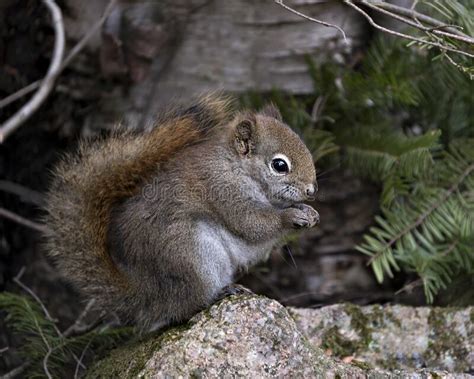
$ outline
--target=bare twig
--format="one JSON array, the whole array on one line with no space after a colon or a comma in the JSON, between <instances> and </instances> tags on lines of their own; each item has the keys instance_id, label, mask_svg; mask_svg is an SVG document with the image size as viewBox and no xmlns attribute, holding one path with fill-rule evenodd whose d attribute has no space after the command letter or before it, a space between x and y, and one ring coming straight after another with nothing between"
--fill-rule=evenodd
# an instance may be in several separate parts
<instances>
[{"instance_id":1,"label":"bare twig","mask_svg":"<svg viewBox=\"0 0 474 379\"><path fill-rule=\"evenodd\" d=\"M294 9L283 3L283 0L274 0L277 4L281 6L287 10L299 16L308 20L322 25L328 27L334 28L338 30L342 35L345 42L347 43L347 39L344 30L340 27L334 24L329 23L324 21L313 18L302 13Z\"/></svg>"},{"instance_id":2,"label":"bare twig","mask_svg":"<svg viewBox=\"0 0 474 379\"><path fill-rule=\"evenodd\" d=\"M43 361L43 365L44 371L48 379L53 379L48 369L47 365L47 361L50 355L53 351L50 344L45 336L41 327L39 324L37 319L33 313L35 325L45 345L48 350L45 356ZM20 281L20 279L23 274L25 270L24 266L13 280L16 283L23 289L27 292L38 302L42 309L48 319L52 320L52 319L44 305L36 294L29 288ZM53 325L56 329L56 327L53 320ZM31 362L24 362L29 364Z\"/></svg>"},{"instance_id":3,"label":"bare twig","mask_svg":"<svg viewBox=\"0 0 474 379\"><path fill-rule=\"evenodd\" d=\"M13 379L19 376L24 373L24 372L28 367L31 363L28 361L26 362L25 362L19 366L13 369L7 373L1 376L0 379Z\"/></svg>"},{"instance_id":4,"label":"bare twig","mask_svg":"<svg viewBox=\"0 0 474 379\"><path fill-rule=\"evenodd\" d=\"M18 215L1 207L0 208L0 217L3 217L22 225L34 230L44 233L48 232L49 230L46 226L29 220Z\"/></svg>"},{"instance_id":5,"label":"bare twig","mask_svg":"<svg viewBox=\"0 0 474 379\"><path fill-rule=\"evenodd\" d=\"M29 188L23 186L19 184L4 180L0 180L0 190L19 196L22 201L30 203L41 207L44 203L44 196L40 193Z\"/></svg>"},{"instance_id":6,"label":"bare twig","mask_svg":"<svg viewBox=\"0 0 474 379\"><path fill-rule=\"evenodd\" d=\"M83 360L86 352L91 344L93 340L93 336L88 342L84 348L80 356L75 369L74 378L75 379L79 378L79 370L81 366L85 369L84 365L82 363Z\"/></svg>"},{"instance_id":7,"label":"bare twig","mask_svg":"<svg viewBox=\"0 0 474 379\"><path fill-rule=\"evenodd\" d=\"M46 76L42 81L40 87L36 93L22 108L3 124L0 130L0 143L3 143L7 136L10 134L30 117L41 105L45 100L52 89L55 81L60 72L60 66L62 61L65 45L65 38L64 25L61 10L53 0L42 0L50 12L53 20L53 24L55 32L55 44L52 59Z\"/></svg>"},{"instance_id":8,"label":"bare twig","mask_svg":"<svg viewBox=\"0 0 474 379\"><path fill-rule=\"evenodd\" d=\"M35 299L42 309L45 316L51 323L57 334L61 337L62 335L56 325L57 321L53 319L44 304L34 291L20 281L25 271L25 267L22 267L19 272L13 280L20 287L31 296ZM52 348L45 336L36 318L34 318L36 327L44 343L48 350L43 360L43 369L48 379L52 379L51 375L48 368L48 359L55 349L56 348Z\"/></svg>"},{"instance_id":9,"label":"bare twig","mask_svg":"<svg viewBox=\"0 0 474 379\"><path fill-rule=\"evenodd\" d=\"M414 281L407 284L403 287L394 293L397 295L398 295L404 292L410 293L414 289L423 285L423 281L420 279L418 279Z\"/></svg>"},{"instance_id":10,"label":"bare twig","mask_svg":"<svg viewBox=\"0 0 474 379\"><path fill-rule=\"evenodd\" d=\"M444 24L439 26L429 28L429 31L441 30L444 29L455 28L460 30L464 29L460 26L448 24ZM470 38L470 37L466 35L466 36Z\"/></svg>"},{"instance_id":11,"label":"bare twig","mask_svg":"<svg viewBox=\"0 0 474 379\"><path fill-rule=\"evenodd\" d=\"M444 24L440 21L415 11L417 1L414 1L410 9L400 7L392 4L388 4L384 2L374 1L368 0L370 1L364 4L376 11L380 12L388 16L396 19L406 24L423 31L433 38L437 39L440 44L443 41L441 37L448 37L470 44L474 44L474 39L458 30L463 28L456 25L450 25ZM445 49L443 56L454 66L459 70L467 74L472 80L474 76L465 67L455 61ZM420 20L430 25L437 25L429 28L422 24ZM398 15L402 15L413 19L413 21ZM439 29L446 29L450 31L446 32Z\"/></svg>"},{"instance_id":12,"label":"bare twig","mask_svg":"<svg viewBox=\"0 0 474 379\"><path fill-rule=\"evenodd\" d=\"M446 51L443 56L454 66L459 70L467 74L472 81L474 78L474 74L470 73L468 69L455 61L454 60L454 59L450 57L450 56Z\"/></svg>"},{"instance_id":13,"label":"bare twig","mask_svg":"<svg viewBox=\"0 0 474 379\"><path fill-rule=\"evenodd\" d=\"M401 16L391 11L385 9L379 5L380 3L375 4L368 1L364 1L363 4L372 9L393 18L405 23L406 24L421 30L424 31L448 37L470 44L474 44L474 38L463 34L453 33L439 30L443 28L448 28L454 30L452 25L448 25L444 24L433 27L427 27L418 22L415 22L403 16ZM411 11L420 15L420 13L409 10L403 14L410 14ZM395 9L405 9L407 8L395 7ZM418 20L413 14L411 18Z\"/></svg>"},{"instance_id":14,"label":"bare twig","mask_svg":"<svg viewBox=\"0 0 474 379\"><path fill-rule=\"evenodd\" d=\"M89 324L87 324L72 331L71 335L83 335L90 332L95 329L96 329L100 324L102 329L108 327L114 326L116 323L115 321L101 325L103 323L106 313L104 310L100 315Z\"/></svg>"},{"instance_id":15,"label":"bare twig","mask_svg":"<svg viewBox=\"0 0 474 379\"><path fill-rule=\"evenodd\" d=\"M42 309L47 319L52 322L52 324L58 336L62 336L59 330L54 323L57 321L52 318L47 309L36 293L23 283L21 282L21 278L26 270L23 266L13 280L19 286L26 292L35 299ZM47 378L52 379L51 375L48 368L48 359L55 349L51 347L44 333L35 316L33 315L36 328L44 343L48 351L47 352L43 360L43 369ZM31 363L30 361L23 362L23 364L1 377L1 379L12 379L22 374Z\"/></svg>"},{"instance_id":16,"label":"bare twig","mask_svg":"<svg viewBox=\"0 0 474 379\"><path fill-rule=\"evenodd\" d=\"M112 11L117 1L118 0L111 0L105 10L102 16L79 41L68 54L62 63L60 69L61 73L84 47L87 43L96 33L105 21ZM39 80L32 83L0 101L0 109L19 99L33 91L38 88L42 81Z\"/></svg>"},{"instance_id":17,"label":"bare twig","mask_svg":"<svg viewBox=\"0 0 474 379\"><path fill-rule=\"evenodd\" d=\"M101 17L89 30L79 41L72 49L66 57L63 62L61 66L61 71L67 66L86 45L88 42L96 33L107 19L110 14L114 8L118 0L110 0Z\"/></svg>"},{"instance_id":18,"label":"bare twig","mask_svg":"<svg viewBox=\"0 0 474 379\"><path fill-rule=\"evenodd\" d=\"M73 325L72 325L63 332L63 336L65 337L69 337L69 336L78 332L83 332L84 328L81 328L81 325L84 319L90 311L94 304L95 304L95 300L93 299L88 302L83 310L75 321Z\"/></svg>"},{"instance_id":19,"label":"bare twig","mask_svg":"<svg viewBox=\"0 0 474 379\"><path fill-rule=\"evenodd\" d=\"M423 44L434 46L442 50L446 51L450 51L473 58L474 58L474 54L469 53L446 45L435 42L425 40L392 30L384 27L378 24L374 21L370 15L357 5L351 0L343 0L344 3L352 8L364 16L370 24L375 28L386 33L402 38L417 42ZM368 5L367 1L362 0L358 3Z\"/></svg>"},{"instance_id":20,"label":"bare twig","mask_svg":"<svg viewBox=\"0 0 474 379\"><path fill-rule=\"evenodd\" d=\"M50 356L53 352L54 349L51 349L49 345L47 345L48 349L47 353L46 354L43 359L43 369L48 379L52 379L52 377L49 371L48 366L48 361ZM47 343L46 340L45 343Z\"/></svg>"},{"instance_id":21,"label":"bare twig","mask_svg":"<svg viewBox=\"0 0 474 379\"><path fill-rule=\"evenodd\" d=\"M57 320L53 319L44 304L36 293L22 282L21 283L21 278L23 275L25 271L25 267L22 267L17 275L13 278L13 282L17 284L19 286L26 292L35 299L35 300L40 306L44 313L46 318L51 322L58 336L62 335L58 328L57 329L56 324Z\"/></svg>"},{"instance_id":22,"label":"bare twig","mask_svg":"<svg viewBox=\"0 0 474 379\"><path fill-rule=\"evenodd\" d=\"M396 14L411 18L412 19L421 21L436 28L444 28L450 32L459 36L470 37L460 31L461 27L454 25L448 25L434 18L428 16L424 14L420 13L415 10L416 2L413 3L411 8L409 9L385 2L377 1L369 1L368 3Z\"/></svg>"},{"instance_id":23,"label":"bare twig","mask_svg":"<svg viewBox=\"0 0 474 379\"><path fill-rule=\"evenodd\" d=\"M32 83L12 94L8 96L1 100L0 101L0 109L4 107L30 93L39 87L41 83L41 80L38 80Z\"/></svg>"},{"instance_id":24,"label":"bare twig","mask_svg":"<svg viewBox=\"0 0 474 379\"><path fill-rule=\"evenodd\" d=\"M84 47L87 44L91 37L93 37L103 24L112 11L117 1L118 0L110 0L102 16L89 30L79 41L72 49L61 63L57 73L58 76L70 63ZM0 101L0 109L30 93L39 87L44 81L40 80L32 83ZM2 141L0 133L0 144Z\"/></svg>"}]
</instances>

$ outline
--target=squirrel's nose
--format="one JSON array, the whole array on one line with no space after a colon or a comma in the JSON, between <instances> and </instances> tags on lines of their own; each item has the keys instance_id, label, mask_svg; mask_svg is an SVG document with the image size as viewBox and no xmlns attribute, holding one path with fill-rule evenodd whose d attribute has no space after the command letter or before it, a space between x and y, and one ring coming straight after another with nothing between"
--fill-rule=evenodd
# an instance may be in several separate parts
<instances>
[{"instance_id":1,"label":"squirrel's nose","mask_svg":"<svg viewBox=\"0 0 474 379\"><path fill-rule=\"evenodd\" d=\"M310 199L314 199L314 197L318 189L317 186L316 182L315 184L310 184L307 188L306 190L306 194Z\"/></svg>"}]
</instances>

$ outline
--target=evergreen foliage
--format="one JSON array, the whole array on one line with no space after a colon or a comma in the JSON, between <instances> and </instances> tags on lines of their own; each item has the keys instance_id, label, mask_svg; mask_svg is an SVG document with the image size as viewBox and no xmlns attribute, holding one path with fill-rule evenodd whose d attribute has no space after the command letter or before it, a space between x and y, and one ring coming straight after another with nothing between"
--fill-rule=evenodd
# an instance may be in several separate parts
<instances>
[{"instance_id":1,"label":"evergreen foliage","mask_svg":"<svg viewBox=\"0 0 474 379\"><path fill-rule=\"evenodd\" d=\"M431 15L447 25L456 25L458 29L468 36L474 36L474 2L461 0L431 0L429 1L417 1L414 5L415 9L425 14ZM474 70L473 59L467 56L441 50L441 52L434 56L437 59L443 59L448 63L452 65L462 72L466 74L472 79L474 79ZM472 44L458 41L448 36L441 37L440 35L436 35L430 31L424 31L420 37L423 41L430 42L440 43L441 45L467 52L473 54ZM409 46L418 44L421 49L435 49L428 44L420 44L413 42L407 45Z\"/></svg>"},{"instance_id":2,"label":"evergreen foliage","mask_svg":"<svg viewBox=\"0 0 474 379\"><path fill-rule=\"evenodd\" d=\"M436 163L436 168L427 171L434 176L424 175L415 183L410 183L412 188L398 201L391 206L382 208L383 217L376 217L377 226L373 227L358 250L371 256L370 260L378 281L383 281L384 272L393 277L392 269L399 270L399 264L406 269L416 271L423 281L427 301L432 302L436 293L441 289L445 289L455 276L461 275L474 276L474 198L473 194L474 184L474 139L461 142L452 143L450 147Z\"/></svg>"},{"instance_id":3,"label":"evergreen foliage","mask_svg":"<svg viewBox=\"0 0 474 379\"><path fill-rule=\"evenodd\" d=\"M12 331L22 337L22 346L17 350L19 355L28 365L25 377L34 378L45 378L45 365L52 377L64 377L65 368L70 365L73 371L84 352L93 352L97 354L114 347L119 342L124 340L131 335L131 328L119 328L99 327L80 335L66 337L59 333L54 322L48 319L39 304L29 297L6 292L0 294L0 307L7 315L5 321Z\"/></svg>"},{"instance_id":4,"label":"evergreen foliage","mask_svg":"<svg viewBox=\"0 0 474 379\"><path fill-rule=\"evenodd\" d=\"M473 82L453 67L441 61L433 61L431 55L405 49L399 42L378 41L371 49L357 73L346 71L342 76L342 91L337 91L337 110L355 115L351 126L339 130L337 120L333 128L344 154L345 163L359 175L378 182L382 185L381 202L381 216L376 217L376 224L365 237L364 243L357 249L369 255L377 280L382 281L385 273L392 277L394 270L414 271L421 277L427 300L432 302L436 293L445 288L454 278L471 277L474 273L474 204L472 195L474 190L474 145Z\"/></svg>"},{"instance_id":5,"label":"evergreen foliage","mask_svg":"<svg viewBox=\"0 0 474 379\"><path fill-rule=\"evenodd\" d=\"M358 250L370 256L370 262L379 281L401 269L418 273L423 284L427 300L431 303L440 289L446 288L451 281L472 278L474 271L474 82L447 61L436 59L431 51L407 49L403 42L390 39L378 39L372 45L361 62L353 67L338 66L334 64L315 65L310 59L308 63L315 83L314 95L298 98L283 95L275 91L269 96L280 108L286 121L299 129L317 157L338 151L343 163L357 175L379 183L382 189L380 198L381 212L375 219L375 225L367 234ZM252 99L251 103L258 105L262 103L261 99ZM321 152L318 156L319 144L323 141Z\"/></svg>"}]
</instances>

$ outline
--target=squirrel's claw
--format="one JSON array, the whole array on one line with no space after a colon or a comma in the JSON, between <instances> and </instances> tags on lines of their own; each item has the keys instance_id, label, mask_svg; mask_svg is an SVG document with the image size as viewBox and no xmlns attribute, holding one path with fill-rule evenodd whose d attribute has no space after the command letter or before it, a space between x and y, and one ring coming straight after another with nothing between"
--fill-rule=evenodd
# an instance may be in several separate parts
<instances>
[{"instance_id":1,"label":"squirrel's claw","mask_svg":"<svg viewBox=\"0 0 474 379\"><path fill-rule=\"evenodd\" d=\"M223 288L216 298L216 302L217 301L221 300L229 296L245 295L249 295L254 294L251 290L239 284L232 283Z\"/></svg>"},{"instance_id":2,"label":"squirrel's claw","mask_svg":"<svg viewBox=\"0 0 474 379\"><path fill-rule=\"evenodd\" d=\"M290 214L289 216L293 228L310 228L318 224L320 220L319 213L315 209L308 205L304 204L297 204L290 208L289 209Z\"/></svg>"}]
</instances>

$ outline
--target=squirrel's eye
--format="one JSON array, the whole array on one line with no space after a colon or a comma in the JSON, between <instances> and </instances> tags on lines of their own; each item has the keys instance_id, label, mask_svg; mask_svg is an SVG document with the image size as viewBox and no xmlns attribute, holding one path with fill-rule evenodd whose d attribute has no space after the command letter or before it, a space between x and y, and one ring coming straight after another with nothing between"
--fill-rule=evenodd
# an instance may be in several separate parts
<instances>
[{"instance_id":1,"label":"squirrel's eye","mask_svg":"<svg viewBox=\"0 0 474 379\"><path fill-rule=\"evenodd\" d=\"M269 163L269 167L273 173L273 174L280 175L284 175L288 174L291 170L292 169L290 160L286 155L282 154L277 154L272 157L272 159Z\"/></svg>"},{"instance_id":2,"label":"squirrel's eye","mask_svg":"<svg viewBox=\"0 0 474 379\"><path fill-rule=\"evenodd\" d=\"M286 161L280 158L277 158L273 159L271 164L272 164L273 169L278 173L282 174L290 172L289 171L289 167Z\"/></svg>"}]
</instances>

